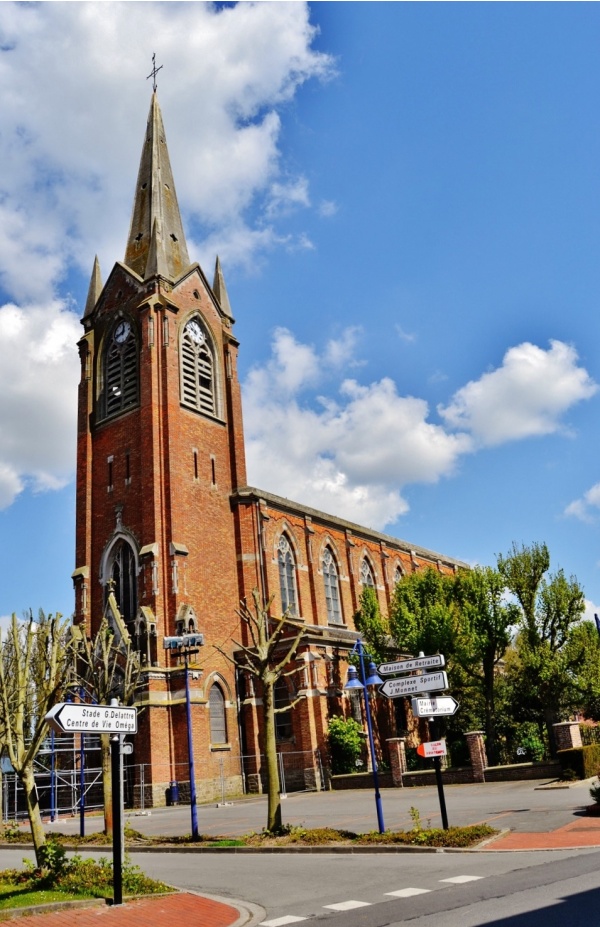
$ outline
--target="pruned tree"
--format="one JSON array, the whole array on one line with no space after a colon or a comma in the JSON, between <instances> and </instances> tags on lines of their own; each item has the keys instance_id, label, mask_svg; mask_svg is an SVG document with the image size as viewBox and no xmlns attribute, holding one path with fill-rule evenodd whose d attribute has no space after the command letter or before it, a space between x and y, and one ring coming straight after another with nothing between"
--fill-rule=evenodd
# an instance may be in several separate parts
<instances>
[{"instance_id":1,"label":"pruned tree","mask_svg":"<svg viewBox=\"0 0 600 927\"><path fill-rule=\"evenodd\" d=\"M116 698L123 705L132 704L141 681L142 666L139 653L133 648L131 639L125 627L113 627L106 613L95 635L91 640L83 634L79 640L77 665L78 679L88 698L99 704L110 704L111 699ZM113 832L110 734L100 734L104 809L105 834L111 837ZM114 609L110 614L114 618Z\"/></svg>"},{"instance_id":2,"label":"pruned tree","mask_svg":"<svg viewBox=\"0 0 600 927\"><path fill-rule=\"evenodd\" d=\"M49 710L60 701L69 682L73 664L73 650L70 623L62 620L62 615L46 615L41 610L36 621L31 612L25 622L19 622L14 614L4 638L0 630L0 740L24 790L37 865L43 865L45 840L34 775L34 761L48 733L48 725L44 718Z\"/></svg>"},{"instance_id":3,"label":"pruned tree","mask_svg":"<svg viewBox=\"0 0 600 927\"><path fill-rule=\"evenodd\" d=\"M238 650L233 658L221 648L216 648L228 660L260 681L262 688L262 709L264 725L264 745L267 768L268 806L267 831L276 833L282 829L282 818L279 775L277 760L275 716L278 711L292 709L305 695L300 695L281 709L275 708L275 687L279 679L297 672L297 668L289 668L290 663L307 631L304 625L285 614L277 619L269 615L273 598L266 603L262 601L258 589L252 591L252 607L243 601L237 613L248 632L248 645L232 640Z\"/></svg>"}]
</instances>

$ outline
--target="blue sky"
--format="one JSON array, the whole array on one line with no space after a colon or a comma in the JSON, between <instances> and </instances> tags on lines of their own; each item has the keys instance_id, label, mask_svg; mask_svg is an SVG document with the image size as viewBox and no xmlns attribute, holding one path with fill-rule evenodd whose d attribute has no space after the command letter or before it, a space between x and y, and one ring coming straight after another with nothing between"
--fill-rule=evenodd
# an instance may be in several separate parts
<instances>
[{"instance_id":1,"label":"blue sky","mask_svg":"<svg viewBox=\"0 0 600 927\"><path fill-rule=\"evenodd\" d=\"M223 263L241 351L250 482L472 563L492 563L515 542L547 541L554 564L582 581L591 614L600 600L600 477L595 436L599 409L600 70L597 53L600 15L598 4L326 3L308 4L94 3L0 4L0 421L0 616L31 607L70 614L74 542L74 438L78 324L96 251L105 277L123 254L149 100L152 51L162 65L159 94L190 253L211 276L216 252Z\"/></svg>"}]
</instances>

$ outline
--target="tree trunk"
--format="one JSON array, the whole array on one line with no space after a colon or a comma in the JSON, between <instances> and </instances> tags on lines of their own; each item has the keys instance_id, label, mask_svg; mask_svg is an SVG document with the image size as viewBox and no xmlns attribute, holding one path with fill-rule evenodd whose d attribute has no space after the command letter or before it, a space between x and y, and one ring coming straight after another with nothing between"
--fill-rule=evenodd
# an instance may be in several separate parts
<instances>
[{"instance_id":1,"label":"tree trunk","mask_svg":"<svg viewBox=\"0 0 600 927\"><path fill-rule=\"evenodd\" d=\"M493 661L487 661L484 665L484 684L486 751L489 765L496 765L498 761L498 752L496 734L495 699L495 682L494 665Z\"/></svg>"},{"instance_id":2,"label":"tree trunk","mask_svg":"<svg viewBox=\"0 0 600 927\"><path fill-rule=\"evenodd\" d=\"M282 827L282 817L279 776L276 748L274 701L274 687L272 683L264 683L263 690L263 706L265 729L265 751L267 766L268 790L268 812L267 831L272 832L279 832Z\"/></svg>"},{"instance_id":3,"label":"tree trunk","mask_svg":"<svg viewBox=\"0 0 600 927\"><path fill-rule=\"evenodd\" d=\"M25 793L28 817L29 819L37 866L41 867L43 863L43 856L42 849L45 843L45 836L43 828L33 770L31 766L26 766L17 774L23 786Z\"/></svg>"},{"instance_id":4,"label":"tree trunk","mask_svg":"<svg viewBox=\"0 0 600 927\"><path fill-rule=\"evenodd\" d=\"M103 791L104 813L104 833L111 838L113 834L113 815L112 786L111 757L110 734L100 734L101 748L101 758Z\"/></svg>"}]
</instances>

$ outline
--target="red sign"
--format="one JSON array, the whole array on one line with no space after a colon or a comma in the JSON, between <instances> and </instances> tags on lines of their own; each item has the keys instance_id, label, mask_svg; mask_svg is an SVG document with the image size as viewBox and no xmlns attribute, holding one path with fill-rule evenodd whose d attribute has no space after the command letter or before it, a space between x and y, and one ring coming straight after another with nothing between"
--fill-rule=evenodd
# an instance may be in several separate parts
<instances>
[{"instance_id":1,"label":"red sign","mask_svg":"<svg viewBox=\"0 0 600 927\"><path fill-rule=\"evenodd\" d=\"M439 741L435 741L422 743L417 747L417 753L421 756L426 758L446 755L446 743L444 739Z\"/></svg>"}]
</instances>

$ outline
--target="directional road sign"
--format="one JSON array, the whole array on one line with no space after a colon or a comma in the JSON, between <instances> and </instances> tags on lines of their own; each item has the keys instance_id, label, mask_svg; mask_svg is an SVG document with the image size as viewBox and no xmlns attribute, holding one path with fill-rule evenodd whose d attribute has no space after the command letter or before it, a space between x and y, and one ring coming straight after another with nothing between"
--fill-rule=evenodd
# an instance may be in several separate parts
<instances>
[{"instance_id":1,"label":"directional road sign","mask_svg":"<svg viewBox=\"0 0 600 927\"><path fill-rule=\"evenodd\" d=\"M423 757L433 757L446 755L446 743L445 739L438 741L425 742L418 745L417 748L417 753Z\"/></svg>"},{"instance_id":2,"label":"directional road sign","mask_svg":"<svg viewBox=\"0 0 600 927\"><path fill-rule=\"evenodd\" d=\"M440 654L425 656L378 665L378 671L380 675L387 675L396 673L409 672L420 669L442 668L445 664L444 656Z\"/></svg>"},{"instance_id":3,"label":"directional road sign","mask_svg":"<svg viewBox=\"0 0 600 927\"><path fill-rule=\"evenodd\" d=\"M425 717L448 716L453 715L459 707L459 703L451 696L439 696L437 697L427 698L421 697L412 699L412 710L414 715L418 717Z\"/></svg>"},{"instance_id":4,"label":"directional road sign","mask_svg":"<svg viewBox=\"0 0 600 927\"><path fill-rule=\"evenodd\" d=\"M428 673L417 676L409 676L386 679L379 689L380 693L390 698L406 696L419 693L437 691L446 689L448 686L447 673L443 672Z\"/></svg>"},{"instance_id":5,"label":"directional road sign","mask_svg":"<svg viewBox=\"0 0 600 927\"><path fill-rule=\"evenodd\" d=\"M56 732L130 733L137 733L137 709L132 707L82 704L78 703L58 703L46 715L46 719Z\"/></svg>"}]
</instances>

